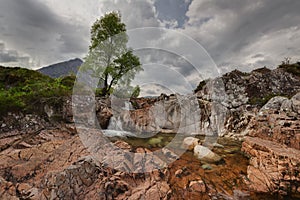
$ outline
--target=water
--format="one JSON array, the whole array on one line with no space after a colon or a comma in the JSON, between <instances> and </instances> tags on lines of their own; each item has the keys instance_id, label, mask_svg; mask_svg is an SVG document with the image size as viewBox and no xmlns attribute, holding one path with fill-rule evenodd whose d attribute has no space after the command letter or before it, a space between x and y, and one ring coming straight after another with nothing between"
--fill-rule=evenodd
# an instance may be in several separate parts
<instances>
[{"instance_id":1,"label":"water","mask_svg":"<svg viewBox=\"0 0 300 200\"><path fill-rule=\"evenodd\" d=\"M251 199L255 200L272 199L278 199L278 197L270 194L259 194L251 192L245 182L247 178L247 168L249 164L249 160L241 151L241 143L242 142L226 138L219 138L217 142L224 147L214 147L212 150L219 155L222 156L225 162L221 164L204 163L195 157L191 151L186 152L177 160L169 165L170 176L168 182L170 185L173 192L171 196L175 199L204 199L199 193L186 193L186 187L191 181L199 179L204 181L208 185L213 187L217 192L219 194L218 199ZM169 143L173 139L175 134L166 134L160 133L151 138L137 138L131 136L121 139L128 143L135 149L141 147L154 151L163 147ZM179 179L175 176L175 172L180 169L184 169L188 172L187 175ZM200 140L204 141L205 137L197 136ZM111 138L112 142L120 138ZM203 165L210 166L207 168L202 168Z\"/></svg>"},{"instance_id":2,"label":"water","mask_svg":"<svg viewBox=\"0 0 300 200\"><path fill-rule=\"evenodd\" d=\"M112 130L106 129L108 130L102 130L103 134L107 137L111 138L115 137L120 138L133 137L131 138L136 137L134 136L136 135L131 132L120 130Z\"/></svg>"}]
</instances>

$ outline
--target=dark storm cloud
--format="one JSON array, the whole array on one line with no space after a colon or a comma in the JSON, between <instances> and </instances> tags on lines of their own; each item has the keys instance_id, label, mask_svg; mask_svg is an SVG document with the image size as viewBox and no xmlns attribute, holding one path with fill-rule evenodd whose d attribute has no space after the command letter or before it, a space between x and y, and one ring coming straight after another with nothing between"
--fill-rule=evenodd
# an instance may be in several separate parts
<instances>
[{"instance_id":1,"label":"dark storm cloud","mask_svg":"<svg viewBox=\"0 0 300 200\"><path fill-rule=\"evenodd\" d=\"M18 60L17 56L9 54L10 53L4 53L0 52L0 63L6 63L13 62L17 62Z\"/></svg>"},{"instance_id":2,"label":"dark storm cloud","mask_svg":"<svg viewBox=\"0 0 300 200\"><path fill-rule=\"evenodd\" d=\"M227 62L233 64L246 64L253 61L247 59L259 52L265 56L273 54L273 59L270 63L278 62L277 56L282 54L282 51L295 57L295 51L287 51L287 47L291 45L299 44L298 30L293 30L283 31L294 27L298 27L300 19L299 8L300 10L300 1L296 1L290 0L286 1L276 0L248 0L244 1L234 0L216 0L208 1L204 0L200 1L194 0L190 6L187 15L190 19L186 24L185 29L186 33L194 36L209 52L213 57L217 63ZM273 45L277 44L279 48L269 48L271 45L265 45L271 38ZM209 16L213 18L203 24L198 22ZM290 34L294 34L292 38L288 38ZM283 42L287 46L283 49ZM252 46L256 44L256 49Z\"/></svg>"},{"instance_id":3,"label":"dark storm cloud","mask_svg":"<svg viewBox=\"0 0 300 200\"><path fill-rule=\"evenodd\" d=\"M37 57L44 63L56 62L61 59L66 59L72 56L82 56L86 51L88 47L88 42L86 41L89 31L89 27L81 24L71 24L66 19L55 14L51 9L41 2L34 0L8 0L0 3L0 13L4 17L0 18L1 30L0 34L1 38L7 45L11 49L15 49L21 52L28 54L33 57Z\"/></svg>"},{"instance_id":4,"label":"dark storm cloud","mask_svg":"<svg viewBox=\"0 0 300 200\"><path fill-rule=\"evenodd\" d=\"M6 47L4 43L0 43L0 64L3 63L9 64L10 62L13 65L18 62L23 61L25 65L24 66L24 67L28 67L29 60L30 60L28 56L19 56L19 53L15 50L10 50L6 49Z\"/></svg>"}]
</instances>

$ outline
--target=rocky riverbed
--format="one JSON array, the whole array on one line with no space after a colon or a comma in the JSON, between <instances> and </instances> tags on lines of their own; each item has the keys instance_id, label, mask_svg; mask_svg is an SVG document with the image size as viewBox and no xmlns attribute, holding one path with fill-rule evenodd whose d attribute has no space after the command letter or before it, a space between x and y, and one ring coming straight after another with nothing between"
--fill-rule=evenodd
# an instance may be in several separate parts
<instances>
[{"instance_id":1,"label":"rocky riverbed","mask_svg":"<svg viewBox=\"0 0 300 200\"><path fill-rule=\"evenodd\" d=\"M0 153L1 163L0 167L1 183L0 193L3 199L46 199L50 198L65 199L82 199L91 197L101 199L139 199L143 197L147 199L157 199L161 198L174 199L181 199L185 198L194 199L214 199L247 198L256 199L256 194L250 191L246 183L249 160L240 150L241 142L225 138L217 140L220 146L211 149L222 158L224 162L216 163L209 163L199 160L192 151L186 152L177 160L166 168L145 174L133 174L122 172L118 172L113 169L106 168L92 158L75 133L57 130L44 130L37 134L20 140L16 137L11 137L9 141L15 141L10 147ZM115 141L116 145L133 152L154 151L162 144L152 144L148 142L136 141L131 138L124 141L119 139ZM172 135L160 134L155 138L161 138L163 143L170 141ZM1 139L1 145L7 144L8 139Z\"/></svg>"},{"instance_id":2,"label":"rocky riverbed","mask_svg":"<svg viewBox=\"0 0 300 200\"><path fill-rule=\"evenodd\" d=\"M271 70L263 68L249 73L234 71L221 77L224 90L213 94L209 90L209 82L197 91L195 95L185 96L176 94L168 96L163 94L156 98L148 98L130 99L132 109L115 110L117 106L124 107L124 101L100 98L95 98L95 113L102 130L96 130L92 120L87 123L90 128L83 138L74 123L71 98L66 97L58 108L48 105L40 105L41 109L38 113L10 112L0 118L0 199L200 199L300 199L300 193L300 89L300 78L281 69ZM163 168L147 173L132 173L115 170L123 168L137 168L141 165L146 166L137 155L126 157L113 168L108 167L103 161L93 157L94 153L83 141L84 137L90 139L92 146L98 150L105 146L97 145L97 134L103 134L116 146L127 152L136 153L149 153L161 149L170 143L178 132L184 136L176 142L176 147L189 149L178 158ZM176 149L172 152L164 151L168 156L172 156ZM87 117L86 113L80 112L81 117ZM225 96L222 102L213 103ZM105 152L108 159L112 152ZM218 79L211 84L219 84ZM151 160L154 164L158 160Z\"/></svg>"}]
</instances>

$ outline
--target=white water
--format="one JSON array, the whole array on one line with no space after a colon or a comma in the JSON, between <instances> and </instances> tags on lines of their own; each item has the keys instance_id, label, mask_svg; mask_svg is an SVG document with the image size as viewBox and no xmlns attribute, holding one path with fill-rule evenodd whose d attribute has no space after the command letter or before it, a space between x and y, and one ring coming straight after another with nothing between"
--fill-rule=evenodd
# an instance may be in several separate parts
<instances>
[{"instance_id":1,"label":"white water","mask_svg":"<svg viewBox=\"0 0 300 200\"><path fill-rule=\"evenodd\" d=\"M125 105L123 109L129 111L129 110L133 110L133 108L130 102L127 101L126 100Z\"/></svg>"},{"instance_id":2,"label":"white water","mask_svg":"<svg viewBox=\"0 0 300 200\"><path fill-rule=\"evenodd\" d=\"M127 131L117 130L102 130L103 134L107 137L123 137L121 138L128 137L133 137L137 136L133 133Z\"/></svg>"},{"instance_id":3,"label":"white water","mask_svg":"<svg viewBox=\"0 0 300 200\"><path fill-rule=\"evenodd\" d=\"M109 125L107 130L102 130L103 134L107 137L134 137L137 135L131 132L125 131L124 130L122 124L121 116L112 116L110 120ZM128 109L130 109L129 107L128 105Z\"/></svg>"},{"instance_id":4,"label":"white water","mask_svg":"<svg viewBox=\"0 0 300 200\"><path fill-rule=\"evenodd\" d=\"M122 123L120 115L119 117L112 116L109 123L108 129L111 130L123 131Z\"/></svg>"}]
</instances>

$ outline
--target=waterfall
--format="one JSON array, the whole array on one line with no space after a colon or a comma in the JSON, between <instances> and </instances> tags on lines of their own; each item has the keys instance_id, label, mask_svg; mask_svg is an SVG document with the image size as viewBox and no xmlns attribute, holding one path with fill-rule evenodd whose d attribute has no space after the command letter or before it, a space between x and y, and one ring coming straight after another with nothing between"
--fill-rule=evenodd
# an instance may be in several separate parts
<instances>
[{"instance_id":1,"label":"waterfall","mask_svg":"<svg viewBox=\"0 0 300 200\"><path fill-rule=\"evenodd\" d=\"M134 133L126 131L124 131L122 123L121 116L112 116L109 123L108 129L104 130L102 130L103 134L107 137L135 137L136 135Z\"/></svg>"},{"instance_id":2,"label":"waterfall","mask_svg":"<svg viewBox=\"0 0 300 200\"><path fill-rule=\"evenodd\" d=\"M109 123L108 129L110 130L121 131L123 130L121 118L120 116L114 117L116 116L112 116Z\"/></svg>"},{"instance_id":3,"label":"waterfall","mask_svg":"<svg viewBox=\"0 0 300 200\"><path fill-rule=\"evenodd\" d=\"M123 103L125 104L123 109L127 111L132 110L133 110L133 108L130 102L126 101Z\"/></svg>"}]
</instances>

